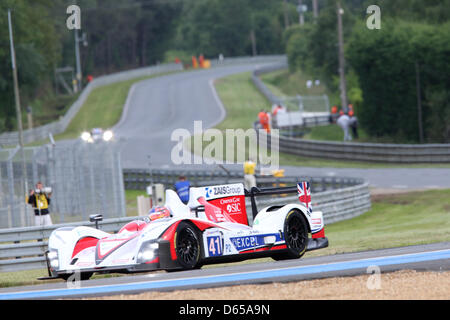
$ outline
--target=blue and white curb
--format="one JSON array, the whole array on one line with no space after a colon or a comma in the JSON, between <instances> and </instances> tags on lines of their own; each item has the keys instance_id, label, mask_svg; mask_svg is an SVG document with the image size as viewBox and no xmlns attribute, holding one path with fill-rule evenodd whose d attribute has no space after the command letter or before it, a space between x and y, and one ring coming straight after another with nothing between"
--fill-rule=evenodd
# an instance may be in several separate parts
<instances>
[{"instance_id":1,"label":"blue and white curb","mask_svg":"<svg viewBox=\"0 0 450 320\"><path fill-rule=\"evenodd\" d=\"M7 293L0 293L0 300L21 299L40 299L67 298L79 296L83 296L109 294L123 294L134 292L154 290L171 288L172 289L182 288L188 286L205 286L217 284L230 284L238 282L242 284L248 281L262 281L270 279L310 274L317 274L329 272L351 270L365 268L376 265L380 267L384 266L431 261L436 260L450 259L450 250L440 250L436 251L390 256L324 264L294 267L258 271L207 276L199 276L188 278L161 280L133 283L74 288L54 289L27 291Z\"/></svg>"}]
</instances>

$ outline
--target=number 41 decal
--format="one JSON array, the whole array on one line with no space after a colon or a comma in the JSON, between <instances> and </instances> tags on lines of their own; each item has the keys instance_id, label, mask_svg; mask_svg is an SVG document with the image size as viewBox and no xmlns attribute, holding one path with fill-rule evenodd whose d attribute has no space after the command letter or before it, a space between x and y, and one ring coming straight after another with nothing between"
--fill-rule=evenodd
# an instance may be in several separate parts
<instances>
[{"instance_id":1,"label":"number 41 decal","mask_svg":"<svg viewBox=\"0 0 450 320\"><path fill-rule=\"evenodd\" d=\"M221 256L223 253L221 242L221 240L219 236L215 236L213 237L209 237L207 238L208 250L209 256Z\"/></svg>"}]
</instances>

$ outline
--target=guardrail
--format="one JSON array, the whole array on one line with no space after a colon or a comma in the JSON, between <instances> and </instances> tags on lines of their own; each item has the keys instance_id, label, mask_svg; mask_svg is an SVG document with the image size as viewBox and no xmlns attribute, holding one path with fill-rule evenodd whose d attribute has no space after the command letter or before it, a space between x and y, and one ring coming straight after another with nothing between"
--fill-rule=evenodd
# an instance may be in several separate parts
<instances>
[{"instance_id":1,"label":"guardrail","mask_svg":"<svg viewBox=\"0 0 450 320\"><path fill-rule=\"evenodd\" d=\"M223 66L240 64L257 63L262 63L282 61L287 61L286 55L263 55L265 56L243 57L226 57L221 61L218 59L212 59L210 60L211 64L211 67L218 67Z\"/></svg>"},{"instance_id":2,"label":"guardrail","mask_svg":"<svg viewBox=\"0 0 450 320\"><path fill-rule=\"evenodd\" d=\"M46 264L44 254L47 249L48 242L47 241L52 231L60 227L90 226L94 227L94 224L90 222L78 222L74 223L59 224L43 227L32 227L5 229L0 230L0 272L5 272L36 269L46 268ZM137 218L135 217L125 217L123 218L107 219L99 223L99 228L104 231L109 232L118 232L122 226L128 222Z\"/></svg>"},{"instance_id":3,"label":"guardrail","mask_svg":"<svg viewBox=\"0 0 450 320\"><path fill-rule=\"evenodd\" d=\"M258 69L253 72L251 77L252 81L256 87L266 98L271 104L284 104L284 99L275 95L270 90L259 77L260 75L288 68L288 63L286 57L279 62L268 66L262 67ZM329 124L329 115L319 115L317 116L311 116L303 118L303 123L302 127L310 127Z\"/></svg>"},{"instance_id":4,"label":"guardrail","mask_svg":"<svg viewBox=\"0 0 450 320\"><path fill-rule=\"evenodd\" d=\"M361 179L330 177L312 177L310 181L313 189L312 196L312 203L315 210L323 211L325 223L329 224L355 217L369 210L371 205L368 184ZM60 227L81 226L95 226L89 222L79 222L62 224L44 227L36 227L16 228L0 230L0 272L4 272L46 268L44 253L47 249L47 240L53 230ZM124 224L137 218L137 216L103 220L99 224L100 229L109 232L117 232ZM262 206L284 204L291 202L297 202L297 197L279 197L266 197L257 199L257 206L262 210ZM280 178L275 180L267 177L260 177L258 183L270 185L279 184L288 184L299 179L292 177ZM213 181L198 181L197 185L207 185ZM252 221L251 210L248 210L249 221ZM251 207L249 200L247 199L247 208ZM225 182L227 180L216 182L215 184ZM166 182L172 183L171 177Z\"/></svg>"},{"instance_id":5,"label":"guardrail","mask_svg":"<svg viewBox=\"0 0 450 320\"><path fill-rule=\"evenodd\" d=\"M231 171L227 174L225 171L213 170L208 171L204 170L199 171L193 170L170 170L130 169L123 169L123 177L125 189L132 190L144 190L150 183L159 183L164 184L167 188L171 188L178 180L179 176L183 175L189 180L192 186L200 186L217 185L243 182L243 172ZM256 174L256 179L258 186L262 187L287 184L295 184L302 180L310 180L312 192L321 192L332 189L333 190L363 184L364 180L358 178L340 177L310 177L306 176L300 177L277 177L260 175Z\"/></svg>"},{"instance_id":6,"label":"guardrail","mask_svg":"<svg viewBox=\"0 0 450 320\"><path fill-rule=\"evenodd\" d=\"M318 141L298 139L280 136L279 145L279 151L300 156L307 157L370 162L397 163L450 163L450 144L429 144L423 145L401 144L361 143L337 142ZM271 92L258 76L265 73L287 68L287 62L281 62L281 63L262 68L254 72L252 76L252 81L261 93L272 103L282 103L281 99ZM321 117L305 119L305 126L309 127L329 124L329 120L327 116L319 116Z\"/></svg>"},{"instance_id":7,"label":"guardrail","mask_svg":"<svg viewBox=\"0 0 450 320\"><path fill-rule=\"evenodd\" d=\"M282 99L271 92L269 89L259 77L260 75L288 68L287 58L285 58L284 61L280 61L279 63L255 70L252 74L251 80L257 88L266 98L268 100L273 104L282 104Z\"/></svg>"},{"instance_id":8,"label":"guardrail","mask_svg":"<svg viewBox=\"0 0 450 320\"><path fill-rule=\"evenodd\" d=\"M279 151L300 156L341 160L390 163L405 163L409 164L418 163L450 163L450 144L407 145L405 144L386 144L364 143L335 142L315 141L291 138L281 136L279 138ZM269 146L271 139L267 138L267 142Z\"/></svg>"}]
</instances>

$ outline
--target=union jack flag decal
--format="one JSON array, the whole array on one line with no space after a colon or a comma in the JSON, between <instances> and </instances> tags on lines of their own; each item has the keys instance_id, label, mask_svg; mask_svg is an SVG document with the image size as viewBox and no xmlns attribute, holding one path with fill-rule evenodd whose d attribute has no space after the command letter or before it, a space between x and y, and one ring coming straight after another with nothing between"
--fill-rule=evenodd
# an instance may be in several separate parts
<instances>
[{"instance_id":1,"label":"union jack flag decal","mask_svg":"<svg viewBox=\"0 0 450 320\"><path fill-rule=\"evenodd\" d=\"M311 195L310 187L310 183L308 182L302 182L297 184L298 194L299 200L307 209L310 215L311 213L312 215Z\"/></svg>"}]
</instances>

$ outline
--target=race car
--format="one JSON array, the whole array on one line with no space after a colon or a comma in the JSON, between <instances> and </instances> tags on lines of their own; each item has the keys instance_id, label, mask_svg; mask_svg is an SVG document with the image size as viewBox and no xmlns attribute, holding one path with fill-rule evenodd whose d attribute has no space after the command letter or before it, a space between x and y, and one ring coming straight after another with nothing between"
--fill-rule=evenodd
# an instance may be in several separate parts
<instances>
[{"instance_id":1,"label":"race car","mask_svg":"<svg viewBox=\"0 0 450 320\"><path fill-rule=\"evenodd\" d=\"M86 142L91 143L93 143L101 141L105 141L107 142L112 140L114 136L113 131L109 130L104 131L103 129L99 128L93 128L90 132L86 131L81 134L81 139Z\"/></svg>"},{"instance_id":2,"label":"race car","mask_svg":"<svg viewBox=\"0 0 450 320\"><path fill-rule=\"evenodd\" d=\"M89 279L93 273L121 273L144 272L160 269L170 271L196 269L207 264L240 261L253 258L270 257L276 260L297 259L301 257L308 251L328 247L328 240L325 236L322 212L312 210L310 186L309 182L300 182L295 187L271 188L246 190L242 184L189 188L189 202L185 205L174 190L165 190L165 206L152 208L148 216L138 218L122 227L118 233L112 234L99 230L97 225L102 216L92 216L92 221L96 221L96 228L83 226L58 228L51 233L46 254L49 276L41 279L61 278L68 280L74 273L82 280ZM273 196L294 193L298 193L299 203L269 206L258 211L256 198L260 196ZM253 223L249 227L245 198L250 198Z\"/></svg>"}]
</instances>

